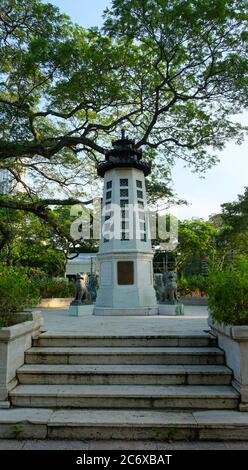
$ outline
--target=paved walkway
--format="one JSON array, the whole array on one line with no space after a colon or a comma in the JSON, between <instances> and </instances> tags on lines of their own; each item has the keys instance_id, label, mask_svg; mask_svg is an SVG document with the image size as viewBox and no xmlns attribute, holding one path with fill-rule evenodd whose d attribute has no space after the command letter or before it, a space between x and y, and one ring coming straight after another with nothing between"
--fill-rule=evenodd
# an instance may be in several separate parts
<instances>
[{"instance_id":1,"label":"paved walkway","mask_svg":"<svg viewBox=\"0 0 248 470\"><path fill-rule=\"evenodd\" d=\"M159 442L137 441L87 441L89 442L81 441L55 441L40 440L34 441L28 440L24 441L8 440L0 440L0 450L76 450L80 451L103 450L148 450L199 450L248 450L248 442L214 442L210 441L206 442L181 442L167 443Z\"/></svg>"},{"instance_id":2,"label":"paved walkway","mask_svg":"<svg viewBox=\"0 0 248 470\"><path fill-rule=\"evenodd\" d=\"M208 313L207 307L201 306L185 306L185 315L172 317L166 316L142 316L138 317L132 316L129 317L125 316L92 316L93 306L87 304L84 308L86 312L76 317L68 316L68 309L41 309L44 319L44 325L43 330L53 332L74 332L81 333L92 336L117 335L163 335L180 333L187 334L201 334L203 330L209 330L207 322Z\"/></svg>"}]
</instances>

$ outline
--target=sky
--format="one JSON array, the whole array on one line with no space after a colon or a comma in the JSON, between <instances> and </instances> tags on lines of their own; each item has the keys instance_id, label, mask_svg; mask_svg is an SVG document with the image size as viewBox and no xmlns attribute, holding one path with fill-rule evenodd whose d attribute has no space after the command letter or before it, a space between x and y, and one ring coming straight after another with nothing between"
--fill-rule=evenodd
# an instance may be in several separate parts
<instances>
[{"instance_id":1,"label":"sky","mask_svg":"<svg viewBox=\"0 0 248 470\"><path fill-rule=\"evenodd\" d=\"M173 181L173 188L179 197L188 201L188 206L183 206L173 207L171 212L180 219L202 218L207 219L209 215L219 212L222 203L236 200L238 194L243 194L245 186L248 186L248 137L242 145L236 145L231 142L227 143L226 148L217 154L220 161L216 166L206 172L204 180L196 174L192 173L189 167L185 169L182 162L178 162L173 169L172 173ZM101 26L102 22L102 13L105 8L111 4L111 0L50 0L49 2L59 7L61 11L69 15L73 21L87 28L93 26ZM248 112L242 116L242 122L248 126ZM48 3L48 0L43 0L44 2Z\"/></svg>"}]
</instances>

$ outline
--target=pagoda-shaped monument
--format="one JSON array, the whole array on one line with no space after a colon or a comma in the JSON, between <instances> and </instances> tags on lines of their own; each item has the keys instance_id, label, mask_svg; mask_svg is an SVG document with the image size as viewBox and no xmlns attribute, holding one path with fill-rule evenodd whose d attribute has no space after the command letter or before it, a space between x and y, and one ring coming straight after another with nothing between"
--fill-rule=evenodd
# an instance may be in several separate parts
<instances>
[{"instance_id":1,"label":"pagoda-shaped monument","mask_svg":"<svg viewBox=\"0 0 248 470\"><path fill-rule=\"evenodd\" d=\"M135 141L126 137L123 130L121 139L113 142L113 148L105 153L105 161L98 164L97 169L98 175L104 178L104 182L101 238L99 252L97 256L100 270L99 287L94 311L94 315L153 315L158 313L155 291L153 285L153 253L151 245L149 222L147 207L145 183L145 177L151 173L151 165L142 160L142 150L135 148Z\"/></svg>"}]
</instances>

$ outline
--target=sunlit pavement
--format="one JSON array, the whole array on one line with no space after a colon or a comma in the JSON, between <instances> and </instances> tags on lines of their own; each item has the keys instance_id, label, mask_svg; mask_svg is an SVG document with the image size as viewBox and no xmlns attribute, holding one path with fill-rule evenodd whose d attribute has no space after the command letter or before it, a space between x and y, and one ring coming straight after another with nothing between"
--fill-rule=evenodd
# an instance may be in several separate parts
<instances>
[{"instance_id":1,"label":"sunlit pavement","mask_svg":"<svg viewBox=\"0 0 248 470\"><path fill-rule=\"evenodd\" d=\"M67 309L36 309L42 311L44 319L43 331L60 332L76 332L88 335L101 336L108 335L157 335L181 333L185 334L190 333L197 334L201 334L203 330L209 330L207 321L208 315L207 307L203 306L185 306L184 315L182 316L136 316L103 316L95 316L92 314L93 310L93 305L84 305L84 312L77 317L69 316Z\"/></svg>"}]
</instances>

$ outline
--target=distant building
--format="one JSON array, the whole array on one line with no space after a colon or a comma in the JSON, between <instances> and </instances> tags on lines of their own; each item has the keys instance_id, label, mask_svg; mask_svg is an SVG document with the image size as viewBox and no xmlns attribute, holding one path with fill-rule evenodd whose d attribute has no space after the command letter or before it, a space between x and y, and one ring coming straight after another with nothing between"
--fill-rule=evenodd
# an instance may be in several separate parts
<instances>
[{"instance_id":1,"label":"distant building","mask_svg":"<svg viewBox=\"0 0 248 470\"><path fill-rule=\"evenodd\" d=\"M11 191L11 182L10 173L5 169L1 169L0 172L0 194L9 194Z\"/></svg>"},{"instance_id":2,"label":"distant building","mask_svg":"<svg viewBox=\"0 0 248 470\"><path fill-rule=\"evenodd\" d=\"M8 195L14 192L24 192L25 190L24 186L19 182L17 182L11 173L6 169L0 169L0 194ZM27 173L23 172L22 177L23 182L25 183L26 178L26 174Z\"/></svg>"},{"instance_id":3,"label":"distant building","mask_svg":"<svg viewBox=\"0 0 248 470\"><path fill-rule=\"evenodd\" d=\"M96 259L96 253L80 253L77 257L73 258L76 254L70 254L70 257L74 259L72 259L68 260L66 267L66 277L69 278L73 277L78 273L87 272L85 273L92 274L96 274L98 273L98 269Z\"/></svg>"}]
</instances>

